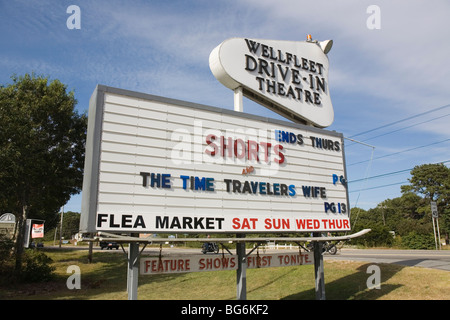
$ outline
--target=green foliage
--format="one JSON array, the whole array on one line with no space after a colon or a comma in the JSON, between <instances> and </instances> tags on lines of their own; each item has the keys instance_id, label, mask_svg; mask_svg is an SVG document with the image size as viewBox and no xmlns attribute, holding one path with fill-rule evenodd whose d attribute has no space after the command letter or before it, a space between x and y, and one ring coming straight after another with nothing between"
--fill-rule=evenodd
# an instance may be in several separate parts
<instances>
[{"instance_id":1,"label":"green foliage","mask_svg":"<svg viewBox=\"0 0 450 320\"><path fill-rule=\"evenodd\" d=\"M0 274L5 275L6 275L8 270L11 266L11 262L14 244L13 240L12 240L7 237L3 235L0 235Z\"/></svg>"},{"instance_id":2,"label":"green foliage","mask_svg":"<svg viewBox=\"0 0 450 320\"><path fill-rule=\"evenodd\" d=\"M436 201L438 209L441 233L447 235L450 233L450 168L441 163L442 164L427 164L416 166L411 172L410 185L402 186L402 192L405 193L409 192L424 196L423 197L424 205L419 210L425 218L426 215L430 222L431 219L430 201Z\"/></svg>"},{"instance_id":3,"label":"green foliage","mask_svg":"<svg viewBox=\"0 0 450 320\"><path fill-rule=\"evenodd\" d=\"M54 261L44 253L38 250L25 250L23 257L23 267L19 276L17 278L14 273L14 265L15 255L13 251L14 243L13 241L2 236L0 239L0 284L4 284L11 283L15 281L28 282L45 282L51 280L53 277L53 271L56 269L50 264Z\"/></svg>"},{"instance_id":4,"label":"green foliage","mask_svg":"<svg viewBox=\"0 0 450 320\"><path fill-rule=\"evenodd\" d=\"M411 172L410 185L402 186L402 196L392 199L388 199L382 202L375 208L365 210L358 208L351 208L351 224L355 232L368 227L373 230L362 239L357 239L354 243L363 244L369 246L386 246L397 245L405 248L416 249L431 249L435 248L432 223L430 201L436 201L438 205L440 229L442 235L448 235L450 231L450 169L442 164L428 164L415 167ZM393 241L388 235L389 231L393 231L397 238Z\"/></svg>"},{"instance_id":5,"label":"green foliage","mask_svg":"<svg viewBox=\"0 0 450 320\"><path fill-rule=\"evenodd\" d=\"M363 245L367 247L389 247L393 245L394 240L393 236L385 226L376 225L372 227L370 232L363 236L352 240L352 244Z\"/></svg>"},{"instance_id":6,"label":"green foliage","mask_svg":"<svg viewBox=\"0 0 450 320\"><path fill-rule=\"evenodd\" d=\"M409 180L411 184L406 186L402 186L402 192L406 192L410 191L424 195L428 199L432 201L441 201L447 204L450 200L449 198L450 194L450 169L443 164L423 164L425 165L416 166L411 172L412 177Z\"/></svg>"},{"instance_id":7,"label":"green foliage","mask_svg":"<svg viewBox=\"0 0 450 320\"><path fill-rule=\"evenodd\" d=\"M21 278L22 281L31 282L44 282L52 280L55 267L51 266L51 264L54 261L44 253L38 250L26 250L24 257L24 267L22 271Z\"/></svg>"},{"instance_id":8,"label":"green foliage","mask_svg":"<svg viewBox=\"0 0 450 320\"><path fill-rule=\"evenodd\" d=\"M413 231L402 237L401 238L401 246L408 249L435 249L435 242L433 234L421 234Z\"/></svg>"},{"instance_id":9,"label":"green foliage","mask_svg":"<svg viewBox=\"0 0 450 320\"><path fill-rule=\"evenodd\" d=\"M63 213L63 218L62 237L67 240L67 239L71 239L72 236L78 232L79 228L80 214L76 212L69 211ZM46 229L44 240L49 241L55 239L55 228ZM57 226L56 231L57 235L57 239L59 239L60 231L59 222L60 224L60 213L57 216Z\"/></svg>"},{"instance_id":10,"label":"green foliage","mask_svg":"<svg viewBox=\"0 0 450 320\"><path fill-rule=\"evenodd\" d=\"M57 80L50 81L44 77L26 74L22 77L12 77L13 83L7 86L0 86L0 188L2 192L0 196L0 208L4 212L12 212L21 220L23 207L33 212L33 217L48 220L41 216L47 213L53 214L70 199L71 195L81 191L84 165L84 156L87 122L87 116L78 114L74 110L76 103L73 92L66 92L67 87Z\"/></svg>"},{"instance_id":11,"label":"green foliage","mask_svg":"<svg viewBox=\"0 0 450 320\"><path fill-rule=\"evenodd\" d=\"M84 166L84 158L87 124L87 117L79 114L74 110L76 103L73 92L67 92L67 87L58 80L49 81L46 77L27 74L21 77L12 76L13 83L7 86L0 86L0 191L0 212L11 212L16 216L18 229L15 250L16 256L15 273L18 277L21 273L23 247L24 221L29 217L45 220L51 223L59 209L69 200L72 195L81 192Z\"/></svg>"}]
</instances>

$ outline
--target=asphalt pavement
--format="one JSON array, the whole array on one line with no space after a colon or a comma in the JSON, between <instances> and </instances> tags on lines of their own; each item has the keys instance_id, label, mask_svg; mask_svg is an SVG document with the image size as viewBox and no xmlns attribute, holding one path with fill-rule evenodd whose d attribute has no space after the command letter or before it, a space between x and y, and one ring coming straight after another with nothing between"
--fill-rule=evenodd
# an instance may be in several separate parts
<instances>
[{"instance_id":1,"label":"asphalt pavement","mask_svg":"<svg viewBox=\"0 0 450 320\"><path fill-rule=\"evenodd\" d=\"M450 271L450 250L407 250L385 249L348 249L344 248L335 255L324 254L325 260L329 259L340 260L365 261L375 263L392 263L405 266L430 268L448 271Z\"/></svg>"}]
</instances>

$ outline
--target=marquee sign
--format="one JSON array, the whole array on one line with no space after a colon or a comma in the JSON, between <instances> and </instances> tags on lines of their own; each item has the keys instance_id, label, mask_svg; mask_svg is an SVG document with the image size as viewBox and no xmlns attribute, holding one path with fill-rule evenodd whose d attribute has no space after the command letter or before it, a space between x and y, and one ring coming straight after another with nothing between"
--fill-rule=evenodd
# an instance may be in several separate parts
<instances>
[{"instance_id":1,"label":"marquee sign","mask_svg":"<svg viewBox=\"0 0 450 320\"><path fill-rule=\"evenodd\" d=\"M91 99L90 105L80 228L81 232L195 233L263 233L329 231L350 231L343 138L342 134L313 127L212 107L102 86L98 86Z\"/></svg>"},{"instance_id":2,"label":"marquee sign","mask_svg":"<svg viewBox=\"0 0 450 320\"><path fill-rule=\"evenodd\" d=\"M331 125L334 119L334 113L330 97L328 82L329 61L327 55L332 45L332 40L322 42L312 41L289 41L261 40L245 38L234 38L224 41L211 52L209 60L210 68L215 77L225 86L233 90L242 87L245 96L296 122L312 124L317 127L325 128Z\"/></svg>"}]
</instances>

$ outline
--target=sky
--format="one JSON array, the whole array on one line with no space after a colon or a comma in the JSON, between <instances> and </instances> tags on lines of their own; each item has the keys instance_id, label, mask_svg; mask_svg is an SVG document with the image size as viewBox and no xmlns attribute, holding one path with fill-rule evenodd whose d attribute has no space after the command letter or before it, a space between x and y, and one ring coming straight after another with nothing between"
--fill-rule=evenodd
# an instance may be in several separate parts
<instances>
[{"instance_id":1,"label":"sky","mask_svg":"<svg viewBox=\"0 0 450 320\"><path fill-rule=\"evenodd\" d=\"M443 162L449 166L450 118L450 2L446 0L421 1L415 0L339 0L304 1L300 0L201 0L197 1L41 0L0 1L0 85L11 84L11 76L34 72L62 82L76 94L78 113L88 112L89 99L97 84L109 86L233 110L233 92L217 81L209 69L209 53L227 38L237 37L278 40L305 41L307 34L320 41L332 39L334 43L328 57L330 62L329 85L335 116L333 124L326 129L343 133L346 138L345 150L350 201L350 207L373 208L383 201L401 196L400 186L408 183L411 169L417 165ZM244 112L277 119L282 117L255 103L244 98ZM73 197L64 207L65 211L81 212L81 194ZM75 12L70 9L71 4L79 7L79 28L69 28L67 22L73 22Z\"/></svg>"}]
</instances>

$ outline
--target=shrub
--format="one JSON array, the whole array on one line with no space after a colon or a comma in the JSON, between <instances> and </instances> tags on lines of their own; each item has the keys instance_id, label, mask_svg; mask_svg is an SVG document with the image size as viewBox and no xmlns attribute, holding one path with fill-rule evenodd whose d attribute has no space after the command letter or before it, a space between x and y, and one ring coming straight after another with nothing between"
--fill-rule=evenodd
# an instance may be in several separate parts
<instances>
[{"instance_id":1,"label":"shrub","mask_svg":"<svg viewBox=\"0 0 450 320\"><path fill-rule=\"evenodd\" d=\"M375 247L379 246L384 247L388 247L392 246L393 242L393 236L385 226L375 226L371 228L371 231L362 237L355 239L354 243L363 245L369 247Z\"/></svg>"},{"instance_id":2,"label":"shrub","mask_svg":"<svg viewBox=\"0 0 450 320\"><path fill-rule=\"evenodd\" d=\"M50 265L53 261L44 253L37 250L28 250L24 256L24 264L21 276L22 280L29 282L43 282L51 280L53 277L53 272L56 268Z\"/></svg>"},{"instance_id":3,"label":"shrub","mask_svg":"<svg viewBox=\"0 0 450 320\"><path fill-rule=\"evenodd\" d=\"M0 235L0 266L2 266L5 262L9 261L12 255L14 244L13 240L10 239L2 235Z\"/></svg>"},{"instance_id":4,"label":"shrub","mask_svg":"<svg viewBox=\"0 0 450 320\"><path fill-rule=\"evenodd\" d=\"M13 266L13 250L14 242L10 239L0 234L0 284L8 282L11 278Z\"/></svg>"},{"instance_id":5,"label":"shrub","mask_svg":"<svg viewBox=\"0 0 450 320\"><path fill-rule=\"evenodd\" d=\"M434 238L432 234L423 234L417 233L413 231L409 233L401 238L401 246L410 249L434 249L435 247L435 242Z\"/></svg>"}]
</instances>

